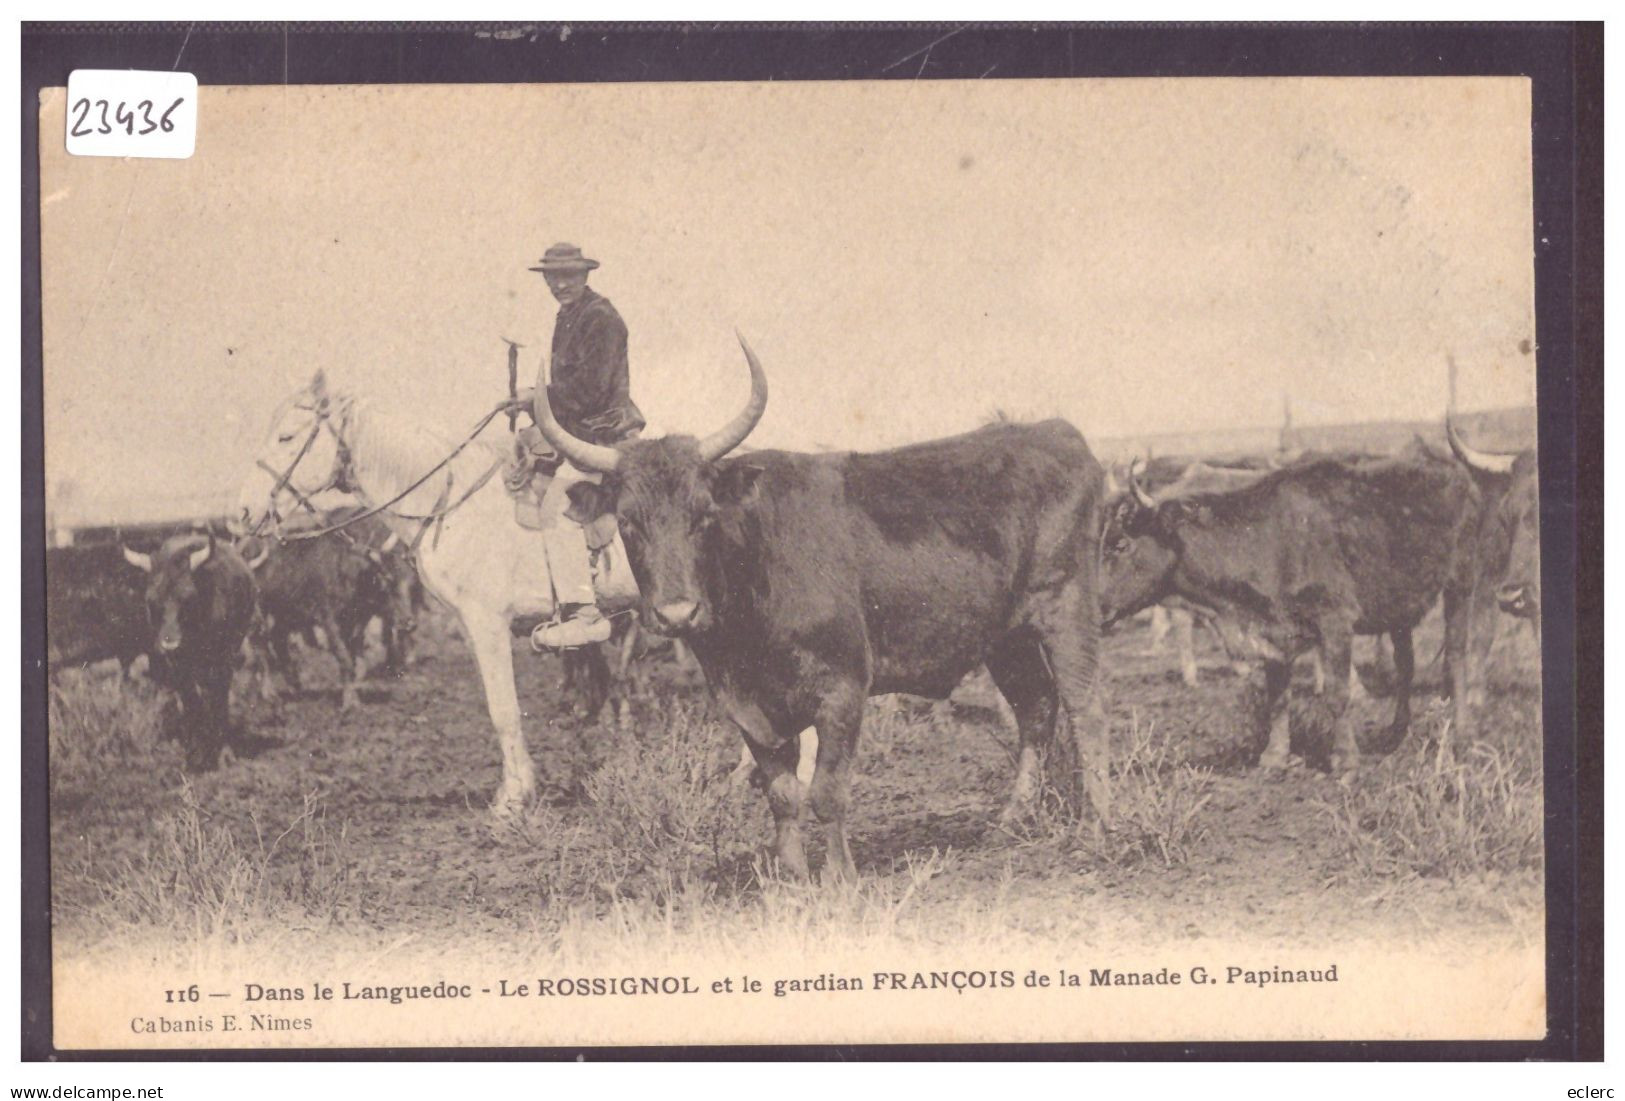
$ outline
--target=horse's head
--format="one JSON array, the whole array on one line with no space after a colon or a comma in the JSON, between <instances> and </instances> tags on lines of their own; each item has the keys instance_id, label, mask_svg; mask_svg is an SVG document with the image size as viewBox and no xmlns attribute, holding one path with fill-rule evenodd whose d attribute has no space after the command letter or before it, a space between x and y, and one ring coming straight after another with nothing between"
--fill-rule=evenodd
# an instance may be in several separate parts
<instances>
[{"instance_id":1,"label":"horse's head","mask_svg":"<svg viewBox=\"0 0 1625 1101\"><path fill-rule=\"evenodd\" d=\"M339 402L329 393L323 372L319 369L311 382L282 403L273 416L270 430L256 455L254 466L241 488L234 525L242 533L255 533L305 509L307 500L330 489L346 489L351 478L349 452L341 433Z\"/></svg>"}]
</instances>

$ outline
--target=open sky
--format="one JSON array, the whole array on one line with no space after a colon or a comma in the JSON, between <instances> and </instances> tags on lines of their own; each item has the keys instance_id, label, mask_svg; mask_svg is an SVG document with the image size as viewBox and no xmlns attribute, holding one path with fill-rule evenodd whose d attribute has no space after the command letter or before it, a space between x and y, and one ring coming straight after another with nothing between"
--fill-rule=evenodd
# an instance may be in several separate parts
<instances>
[{"instance_id":1,"label":"open sky","mask_svg":"<svg viewBox=\"0 0 1625 1101\"><path fill-rule=\"evenodd\" d=\"M746 333L767 367L773 395L753 445L870 449L967 430L998 409L1020 416L1066 415L1090 437L1277 424L1286 392L1300 424L1439 416L1445 404L1447 354L1458 359L1464 409L1533 403L1535 366L1528 82L1519 78L1031 81L551 86L205 87L196 155L185 162L71 158L62 149L64 93L46 92L41 108L47 482L107 500L228 492L240 481L276 402L320 368L350 386L395 397L433 426L459 433L506 391L504 336L524 343L521 378L533 381L557 308L530 266L553 241L575 241L604 264L591 280L628 321L634 397L658 427L707 432L733 413L747 389L734 327Z\"/></svg>"}]
</instances>

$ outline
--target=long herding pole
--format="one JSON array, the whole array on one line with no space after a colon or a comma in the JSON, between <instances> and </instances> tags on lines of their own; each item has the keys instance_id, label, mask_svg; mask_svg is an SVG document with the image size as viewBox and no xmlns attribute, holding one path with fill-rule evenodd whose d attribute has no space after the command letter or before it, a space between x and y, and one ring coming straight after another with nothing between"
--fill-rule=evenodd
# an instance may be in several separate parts
<instances>
[{"instance_id":1,"label":"long herding pole","mask_svg":"<svg viewBox=\"0 0 1625 1101\"><path fill-rule=\"evenodd\" d=\"M505 337L504 341L508 346L508 387L510 399L517 399L518 357L519 349L523 346ZM518 412L517 406L509 409L507 415L511 434L516 431Z\"/></svg>"}]
</instances>

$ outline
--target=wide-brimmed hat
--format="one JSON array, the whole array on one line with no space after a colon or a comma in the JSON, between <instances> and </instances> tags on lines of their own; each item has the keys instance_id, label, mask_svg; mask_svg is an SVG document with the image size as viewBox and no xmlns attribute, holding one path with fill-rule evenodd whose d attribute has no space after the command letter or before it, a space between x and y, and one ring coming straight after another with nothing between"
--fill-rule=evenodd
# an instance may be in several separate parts
<instances>
[{"instance_id":1,"label":"wide-brimmed hat","mask_svg":"<svg viewBox=\"0 0 1625 1101\"><path fill-rule=\"evenodd\" d=\"M539 264L528 269L537 272L590 271L600 266L598 261L585 257L578 246L567 243L558 243L547 249Z\"/></svg>"}]
</instances>

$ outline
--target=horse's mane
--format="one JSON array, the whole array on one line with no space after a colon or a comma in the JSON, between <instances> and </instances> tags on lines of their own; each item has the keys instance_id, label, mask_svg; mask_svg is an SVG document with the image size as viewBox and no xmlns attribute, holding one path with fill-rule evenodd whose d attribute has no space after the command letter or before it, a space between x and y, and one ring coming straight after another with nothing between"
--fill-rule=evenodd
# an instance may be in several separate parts
<instances>
[{"instance_id":1,"label":"horse's mane","mask_svg":"<svg viewBox=\"0 0 1625 1101\"><path fill-rule=\"evenodd\" d=\"M329 392L330 407L350 448L352 460L359 471L404 488L443 461L463 440L463 432L451 433L438 426L421 422L400 410L387 407L375 398L348 391ZM467 445L446 467L454 473L453 487L469 487L508 452L507 444L482 436ZM423 488L437 491L444 481L439 471Z\"/></svg>"}]
</instances>

